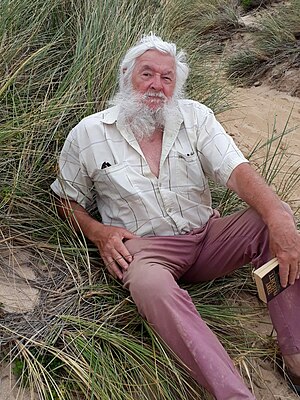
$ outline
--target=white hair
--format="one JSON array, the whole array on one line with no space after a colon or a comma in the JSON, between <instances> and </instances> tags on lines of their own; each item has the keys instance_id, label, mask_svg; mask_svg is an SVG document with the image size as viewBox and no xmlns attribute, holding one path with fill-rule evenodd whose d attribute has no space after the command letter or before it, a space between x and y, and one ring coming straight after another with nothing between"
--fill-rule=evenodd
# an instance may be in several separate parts
<instances>
[{"instance_id":1,"label":"white hair","mask_svg":"<svg viewBox=\"0 0 300 400\"><path fill-rule=\"evenodd\" d=\"M120 65L119 85L121 90L131 81L132 74L135 64L136 59L147 51L150 50L156 50L163 53L166 53L174 57L176 68L176 79L175 94L180 97L182 96L183 88L188 76L189 70L186 60L185 54L181 49L177 54L176 44L164 41L162 39L151 32L149 35L143 35L140 41L134 46L130 48L127 52Z\"/></svg>"}]
</instances>

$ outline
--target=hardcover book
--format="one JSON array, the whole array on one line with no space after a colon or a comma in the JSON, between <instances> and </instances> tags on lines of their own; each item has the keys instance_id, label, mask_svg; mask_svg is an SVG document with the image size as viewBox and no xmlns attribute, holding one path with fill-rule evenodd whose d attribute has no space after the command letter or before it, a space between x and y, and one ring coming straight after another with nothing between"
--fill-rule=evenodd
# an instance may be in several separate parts
<instances>
[{"instance_id":1,"label":"hardcover book","mask_svg":"<svg viewBox=\"0 0 300 400\"><path fill-rule=\"evenodd\" d=\"M267 303L288 287L282 287L280 283L279 270L279 264L277 258L275 257L257 269L253 271L254 278L257 288L259 297L263 302Z\"/></svg>"}]
</instances>

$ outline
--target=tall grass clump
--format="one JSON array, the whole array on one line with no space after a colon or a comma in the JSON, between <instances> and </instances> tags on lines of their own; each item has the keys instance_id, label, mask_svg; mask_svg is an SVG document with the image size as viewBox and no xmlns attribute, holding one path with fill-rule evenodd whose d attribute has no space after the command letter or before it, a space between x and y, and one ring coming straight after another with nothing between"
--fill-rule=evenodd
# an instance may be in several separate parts
<instances>
[{"instance_id":1,"label":"tall grass clump","mask_svg":"<svg viewBox=\"0 0 300 400\"><path fill-rule=\"evenodd\" d=\"M138 2L115 0L38 0L25 2L20 0L3 0L1 4L0 23L1 45L0 118L0 278L9 282L22 282L39 291L38 302L30 312L14 312L1 308L0 319L0 335L1 355L14 364L19 381L29 388L34 396L41 399L107 399L111 400L136 399L203 399L209 397L193 381L176 358L139 315L127 291L106 272L94 246L58 218L49 188L56 175L56 161L67 133L82 117L105 108L116 89L118 64L125 51L145 33L153 31L186 49L192 73L187 90L189 95L219 111L226 106L225 95L226 89L216 75L211 73L209 54L205 49L202 35L235 23L235 14L230 2L207 2L193 1L190 8L182 0L163 2L152 0ZM275 350L274 340L255 334L246 323L247 315L259 319L260 309L248 306L238 307L227 299L238 299L240 291L254 292L253 282L249 276L249 269L245 268L234 276L194 287L187 287L198 309L231 354L243 374L252 369L251 357L271 356ZM21 269L29 266L36 278L23 278ZM223 9L228 11L220 20Z\"/></svg>"},{"instance_id":2,"label":"tall grass clump","mask_svg":"<svg viewBox=\"0 0 300 400\"><path fill-rule=\"evenodd\" d=\"M273 13L265 13L262 17L258 19L258 29L252 32L253 43L251 47L245 48L238 52L228 59L226 68L228 77L235 82L246 84L251 84L265 75L275 67L279 74L283 75L285 71L291 68L299 69L300 65L300 27L299 23L300 17L300 4L298 0L294 0L277 7ZM300 87L295 88L296 95Z\"/></svg>"},{"instance_id":3,"label":"tall grass clump","mask_svg":"<svg viewBox=\"0 0 300 400\"><path fill-rule=\"evenodd\" d=\"M201 41L204 40L204 35L214 32L219 34L222 30L225 35L229 35L228 30L238 27L238 11L236 2L229 0L222 1L220 0L203 1L197 0L192 0L189 5L189 7L185 7L185 3L181 0L179 0L174 2L167 17L171 17L169 22L174 29L175 26L177 35L186 34L194 34L196 39Z\"/></svg>"},{"instance_id":4,"label":"tall grass clump","mask_svg":"<svg viewBox=\"0 0 300 400\"><path fill-rule=\"evenodd\" d=\"M189 6L186 8L186 3L182 0L171 2L172 6L166 16L168 25L174 29L176 39L180 41L182 37L188 37L189 41L194 43L199 46L199 51L207 57L213 55L220 54L223 48L224 42L239 25L238 20L239 15L238 6L236 2L232 0L213 0L209 1L193 0L189 2Z\"/></svg>"},{"instance_id":5,"label":"tall grass clump","mask_svg":"<svg viewBox=\"0 0 300 400\"><path fill-rule=\"evenodd\" d=\"M168 30L172 31L172 37L176 43L180 46L187 49L190 56L189 61L191 68L187 88L188 94L193 98L201 101L213 108L215 112L220 112L229 107L225 97L229 92L220 69L220 56L225 46L225 42L230 36L239 26L238 20L239 16L238 4L233 0L228 0L224 1L218 0L191 0L187 8L185 0L176 0L174 1L166 2L167 11L164 15L164 22L168 26ZM209 75L209 81L213 86L213 91L210 85L204 82ZM199 85L203 88L199 92ZM223 99L222 103L219 99ZM186 43L189 44L187 48Z\"/></svg>"}]
</instances>

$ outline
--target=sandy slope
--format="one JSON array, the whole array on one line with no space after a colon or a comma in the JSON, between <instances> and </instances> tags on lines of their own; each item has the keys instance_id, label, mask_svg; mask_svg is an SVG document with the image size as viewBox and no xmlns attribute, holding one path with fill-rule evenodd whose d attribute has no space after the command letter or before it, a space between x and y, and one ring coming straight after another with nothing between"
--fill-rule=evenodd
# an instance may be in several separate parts
<instances>
[{"instance_id":1,"label":"sandy slope","mask_svg":"<svg viewBox=\"0 0 300 400\"><path fill-rule=\"evenodd\" d=\"M235 89L233 93L235 108L221 114L219 118L228 131L234 138L236 142L243 151L245 155L248 155L255 145L260 141L263 143L269 138L274 128L277 134L284 132L286 125L289 132L285 137L280 147L285 152L282 169L279 173L274 186L281 196L286 195L286 186L283 186L282 181L287 182L292 180L291 176L284 175L288 172L290 173L293 171L299 175L300 169L300 99L278 91L267 86L263 85L258 87L252 87L247 89L241 88ZM285 198L295 210L300 206L300 183L294 189L288 198ZM253 163L257 166L261 165L267 148L265 148L255 154L251 159ZM278 142L274 142L273 149L274 149Z\"/></svg>"}]
</instances>

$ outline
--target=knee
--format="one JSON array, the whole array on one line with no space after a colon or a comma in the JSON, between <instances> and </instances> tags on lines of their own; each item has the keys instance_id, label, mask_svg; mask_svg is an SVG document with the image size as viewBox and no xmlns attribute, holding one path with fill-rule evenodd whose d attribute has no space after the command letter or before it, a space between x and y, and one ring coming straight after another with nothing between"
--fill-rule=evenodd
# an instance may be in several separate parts
<instances>
[{"instance_id":1,"label":"knee","mask_svg":"<svg viewBox=\"0 0 300 400\"><path fill-rule=\"evenodd\" d=\"M149 266L146 268L142 268L134 273L131 273L126 282L125 286L129 289L131 295L137 307L140 314L148 319L149 310L161 309L173 292L174 286L177 285L173 277L169 272L162 269L155 268L155 266Z\"/></svg>"},{"instance_id":2,"label":"knee","mask_svg":"<svg viewBox=\"0 0 300 400\"><path fill-rule=\"evenodd\" d=\"M129 281L128 289L129 289L131 294L134 299L140 297L142 297L148 300L158 299L162 297L167 292L169 284L169 280L165 273L160 270L160 272L150 266L148 269L143 271L144 272L134 274Z\"/></svg>"}]
</instances>

